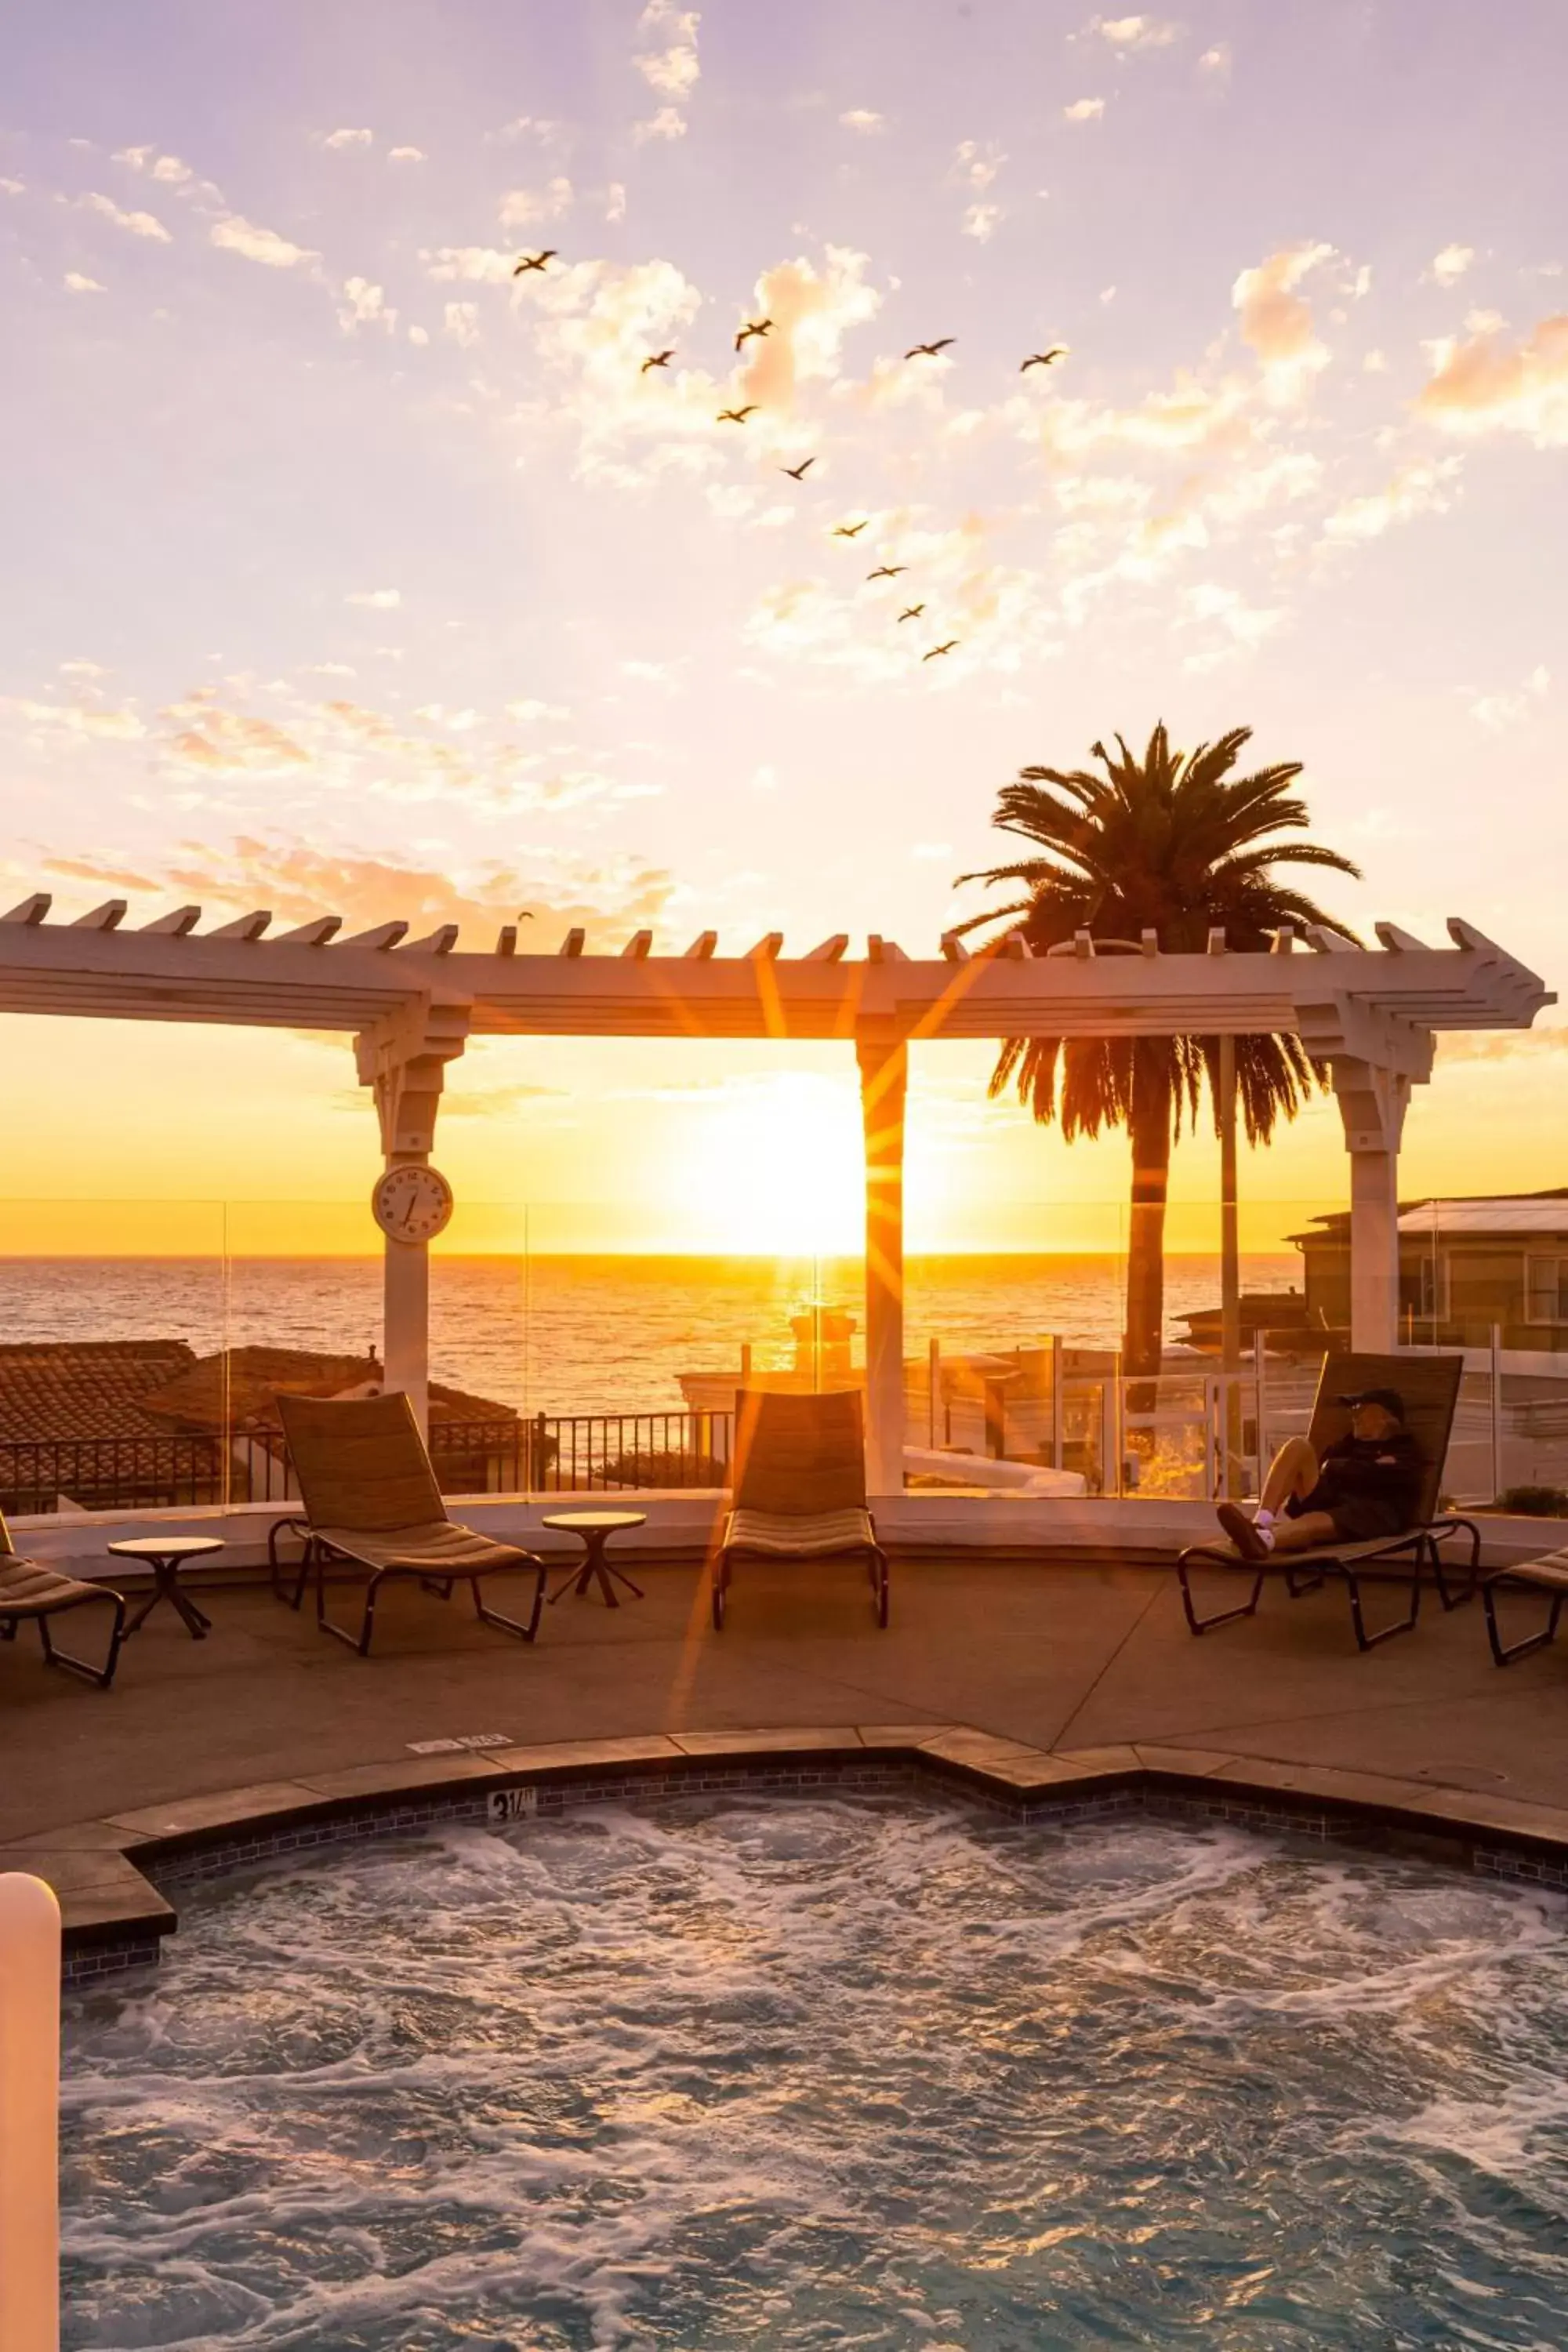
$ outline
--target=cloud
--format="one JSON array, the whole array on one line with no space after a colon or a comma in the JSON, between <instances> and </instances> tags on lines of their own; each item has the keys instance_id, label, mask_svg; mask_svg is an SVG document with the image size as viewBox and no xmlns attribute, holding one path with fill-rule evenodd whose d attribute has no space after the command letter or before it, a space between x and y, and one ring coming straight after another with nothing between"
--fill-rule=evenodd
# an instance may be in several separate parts
<instances>
[{"instance_id":1,"label":"cloud","mask_svg":"<svg viewBox=\"0 0 1568 2352\"><path fill-rule=\"evenodd\" d=\"M1105 112L1106 100L1101 97L1087 97L1068 104L1062 110L1063 119L1068 122L1078 124L1100 120Z\"/></svg>"},{"instance_id":2,"label":"cloud","mask_svg":"<svg viewBox=\"0 0 1568 2352\"><path fill-rule=\"evenodd\" d=\"M1544 665L1537 665L1518 691L1483 696L1470 705L1470 715L1490 731L1502 732L1521 723L1551 690L1551 673Z\"/></svg>"},{"instance_id":3,"label":"cloud","mask_svg":"<svg viewBox=\"0 0 1568 2352\"><path fill-rule=\"evenodd\" d=\"M1198 68L1202 73L1219 79L1227 77L1232 68L1233 55L1230 45L1222 41L1205 51L1198 59Z\"/></svg>"},{"instance_id":4,"label":"cloud","mask_svg":"<svg viewBox=\"0 0 1568 2352\"><path fill-rule=\"evenodd\" d=\"M351 605L381 610L397 608L401 604L401 592L395 588L380 588L369 591L352 592L343 600Z\"/></svg>"},{"instance_id":5,"label":"cloud","mask_svg":"<svg viewBox=\"0 0 1568 2352\"><path fill-rule=\"evenodd\" d=\"M981 194L993 184L1007 157L994 142L982 143L973 140L964 140L956 146L951 175Z\"/></svg>"},{"instance_id":6,"label":"cloud","mask_svg":"<svg viewBox=\"0 0 1568 2352\"><path fill-rule=\"evenodd\" d=\"M558 174L542 189L518 188L508 192L502 199L499 217L503 227L519 227L558 219L569 209L574 200L573 185L569 178Z\"/></svg>"},{"instance_id":7,"label":"cloud","mask_svg":"<svg viewBox=\"0 0 1568 2352\"><path fill-rule=\"evenodd\" d=\"M1510 351L1494 331L1462 341L1449 338L1428 347L1434 364L1432 375L1414 404L1417 415L1448 433L1477 436L1493 432L1522 434L1540 447L1568 446L1568 313L1561 313L1542 320L1524 341Z\"/></svg>"},{"instance_id":8,"label":"cloud","mask_svg":"<svg viewBox=\"0 0 1568 2352\"><path fill-rule=\"evenodd\" d=\"M142 739L147 728L132 709L107 710L75 705L58 705L21 698L0 698L0 709L8 709L34 727L57 734L80 739L125 742Z\"/></svg>"},{"instance_id":9,"label":"cloud","mask_svg":"<svg viewBox=\"0 0 1568 2352\"><path fill-rule=\"evenodd\" d=\"M794 410L801 383L831 382L839 375L844 338L855 327L871 320L881 307L881 294L867 281L868 257L847 247L828 246L820 270L804 257L775 265L755 282L756 317L772 317L775 324L770 336L752 341L742 384L743 397L785 415Z\"/></svg>"},{"instance_id":10,"label":"cloud","mask_svg":"<svg viewBox=\"0 0 1568 2352\"><path fill-rule=\"evenodd\" d=\"M66 289L77 293L100 293L107 290L100 281L78 272L73 271L66 273L63 283Z\"/></svg>"},{"instance_id":11,"label":"cloud","mask_svg":"<svg viewBox=\"0 0 1568 2352\"><path fill-rule=\"evenodd\" d=\"M1437 1062L1497 1062L1537 1058L1568 1052L1568 1026L1556 1025L1513 1032L1464 1032L1438 1033L1436 1041Z\"/></svg>"},{"instance_id":12,"label":"cloud","mask_svg":"<svg viewBox=\"0 0 1568 2352\"><path fill-rule=\"evenodd\" d=\"M467 935L463 944L488 950L500 924L531 918L531 937L552 946L555 934L575 924L598 929L605 945L663 915L675 888L670 873L632 856L596 862L567 855L539 855L531 872L499 861L485 861L458 875L448 865L422 866L388 854L355 855L277 835L260 838L241 835L226 849L204 841L176 845L161 874L127 873L123 859L64 858L47 861L47 869L102 887L171 892L238 913L262 905L272 908L279 929L326 912L339 913L350 931L397 918L424 931L444 921L458 921Z\"/></svg>"},{"instance_id":13,"label":"cloud","mask_svg":"<svg viewBox=\"0 0 1568 2352\"><path fill-rule=\"evenodd\" d=\"M110 196L98 193L89 193L78 199L81 207L97 213L125 231L140 237L165 243L173 241L163 223L146 211L124 211Z\"/></svg>"},{"instance_id":14,"label":"cloud","mask_svg":"<svg viewBox=\"0 0 1568 2352\"><path fill-rule=\"evenodd\" d=\"M1322 534L1331 545L1363 542L1381 537L1395 524L1426 514L1445 512L1450 502L1450 490L1458 472L1458 460L1451 458L1433 464L1414 464L1405 468L1384 490L1346 501L1327 517Z\"/></svg>"},{"instance_id":15,"label":"cloud","mask_svg":"<svg viewBox=\"0 0 1568 2352\"><path fill-rule=\"evenodd\" d=\"M463 348L469 348L479 341L479 308L472 302L447 302L444 309L444 330L447 337Z\"/></svg>"},{"instance_id":16,"label":"cloud","mask_svg":"<svg viewBox=\"0 0 1568 2352\"><path fill-rule=\"evenodd\" d=\"M688 126L686 120L673 106L660 109L650 118L640 121L633 127L634 142L640 145L653 140L674 141L685 137Z\"/></svg>"},{"instance_id":17,"label":"cloud","mask_svg":"<svg viewBox=\"0 0 1568 2352\"><path fill-rule=\"evenodd\" d=\"M373 132L369 128L341 127L323 137L322 144L327 150L340 151L368 146L372 143Z\"/></svg>"},{"instance_id":18,"label":"cloud","mask_svg":"<svg viewBox=\"0 0 1568 2352\"><path fill-rule=\"evenodd\" d=\"M614 224L625 219L626 209L626 190L624 183L616 182L609 184L605 193L605 208L604 216L606 224Z\"/></svg>"},{"instance_id":19,"label":"cloud","mask_svg":"<svg viewBox=\"0 0 1568 2352\"><path fill-rule=\"evenodd\" d=\"M226 711L214 704L199 705L199 724L178 732L169 742L168 751L179 764L212 772L266 772L310 765L310 754L281 728L266 719Z\"/></svg>"},{"instance_id":20,"label":"cloud","mask_svg":"<svg viewBox=\"0 0 1568 2352\"><path fill-rule=\"evenodd\" d=\"M1183 37L1184 27L1176 22L1142 15L1131 15L1113 19L1094 18L1087 29L1097 33L1116 49L1122 53L1169 47Z\"/></svg>"},{"instance_id":21,"label":"cloud","mask_svg":"<svg viewBox=\"0 0 1568 2352\"><path fill-rule=\"evenodd\" d=\"M1004 207L996 204L979 203L968 207L963 217L962 233L982 243L988 242L1005 215Z\"/></svg>"},{"instance_id":22,"label":"cloud","mask_svg":"<svg viewBox=\"0 0 1568 2352\"><path fill-rule=\"evenodd\" d=\"M361 326L376 325L390 331L395 331L397 312L386 306L383 288L357 275L346 280L343 289L343 301L337 316L345 332L353 332Z\"/></svg>"},{"instance_id":23,"label":"cloud","mask_svg":"<svg viewBox=\"0 0 1568 2352\"><path fill-rule=\"evenodd\" d=\"M192 168L176 156L158 153L154 146L143 145L117 151L112 160L125 164L138 173L146 173L157 182L173 186L183 185L193 177Z\"/></svg>"},{"instance_id":24,"label":"cloud","mask_svg":"<svg viewBox=\"0 0 1568 2352\"><path fill-rule=\"evenodd\" d=\"M243 215L229 214L214 224L208 235L213 245L269 268L281 268L315 265L321 257L316 251L300 247L272 230L253 224Z\"/></svg>"},{"instance_id":25,"label":"cloud","mask_svg":"<svg viewBox=\"0 0 1568 2352\"><path fill-rule=\"evenodd\" d=\"M20 179L10 176L0 176L0 192L14 195L19 195L26 193L26 184Z\"/></svg>"},{"instance_id":26,"label":"cloud","mask_svg":"<svg viewBox=\"0 0 1568 2352\"><path fill-rule=\"evenodd\" d=\"M391 163L418 163L428 160L426 152L414 145L398 145L388 151L387 161Z\"/></svg>"},{"instance_id":27,"label":"cloud","mask_svg":"<svg viewBox=\"0 0 1568 2352\"><path fill-rule=\"evenodd\" d=\"M455 280L476 283L509 284L512 278L515 257L512 253L484 247L465 247L422 250L421 257L427 266L428 274L434 280L449 282Z\"/></svg>"},{"instance_id":28,"label":"cloud","mask_svg":"<svg viewBox=\"0 0 1568 2352\"><path fill-rule=\"evenodd\" d=\"M1305 241L1274 253L1258 266L1241 271L1233 284L1232 303L1239 315L1241 336L1268 370L1277 373L1288 390L1304 373L1326 365L1328 353L1315 337L1310 307L1294 289L1311 270L1333 257L1334 248L1326 244Z\"/></svg>"},{"instance_id":29,"label":"cloud","mask_svg":"<svg viewBox=\"0 0 1568 2352\"><path fill-rule=\"evenodd\" d=\"M700 80L700 69L697 43L700 12L678 10L671 0L649 0L638 20L637 32L655 45L639 52L634 61L653 90L662 98L683 102Z\"/></svg>"},{"instance_id":30,"label":"cloud","mask_svg":"<svg viewBox=\"0 0 1568 2352\"><path fill-rule=\"evenodd\" d=\"M886 128L886 119L880 112L862 108L854 108L842 112L837 119L841 126L862 134L875 133Z\"/></svg>"},{"instance_id":31,"label":"cloud","mask_svg":"<svg viewBox=\"0 0 1568 2352\"><path fill-rule=\"evenodd\" d=\"M1475 258L1475 247L1451 242L1435 257L1426 274L1434 281L1443 287L1452 286L1465 276Z\"/></svg>"}]
</instances>

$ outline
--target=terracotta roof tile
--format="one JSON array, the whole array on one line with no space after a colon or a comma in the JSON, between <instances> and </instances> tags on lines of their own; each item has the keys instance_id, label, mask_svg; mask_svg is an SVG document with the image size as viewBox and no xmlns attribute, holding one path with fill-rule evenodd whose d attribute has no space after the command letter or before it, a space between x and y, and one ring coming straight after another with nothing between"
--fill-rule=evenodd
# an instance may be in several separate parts
<instances>
[{"instance_id":1,"label":"terracotta roof tile","mask_svg":"<svg viewBox=\"0 0 1568 2352\"><path fill-rule=\"evenodd\" d=\"M144 1401L195 1362L194 1349L180 1339L0 1343L0 1442L57 1441L167 1434L167 1424L150 1416Z\"/></svg>"}]
</instances>

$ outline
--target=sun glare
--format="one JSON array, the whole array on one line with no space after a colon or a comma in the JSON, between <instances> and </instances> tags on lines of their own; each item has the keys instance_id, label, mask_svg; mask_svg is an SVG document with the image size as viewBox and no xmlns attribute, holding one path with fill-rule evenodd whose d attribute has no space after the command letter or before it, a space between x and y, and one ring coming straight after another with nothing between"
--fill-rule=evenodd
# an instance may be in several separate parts
<instances>
[{"instance_id":1,"label":"sun glare","mask_svg":"<svg viewBox=\"0 0 1568 2352\"><path fill-rule=\"evenodd\" d=\"M721 1253L802 1256L854 1254L863 1240L864 1178L858 1098L854 1086L812 1073L786 1072L737 1083L705 1117L681 1168L682 1185L702 1231L702 1246Z\"/></svg>"}]
</instances>

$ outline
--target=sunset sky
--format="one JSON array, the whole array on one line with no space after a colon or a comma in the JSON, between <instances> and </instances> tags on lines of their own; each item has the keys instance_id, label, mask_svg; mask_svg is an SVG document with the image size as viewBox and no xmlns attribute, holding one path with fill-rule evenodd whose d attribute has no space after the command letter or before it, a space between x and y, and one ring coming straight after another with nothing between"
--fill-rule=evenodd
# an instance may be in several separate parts
<instances>
[{"instance_id":1,"label":"sunset sky","mask_svg":"<svg viewBox=\"0 0 1568 2352\"><path fill-rule=\"evenodd\" d=\"M1568 25L1556 1L1200 0L1178 13L1102 16L1036 0L798 0L789 7L388 0L279 11L74 0L14 15L0 40L0 411L7 479L0 629L0 893L51 888L67 914L123 894L142 921L171 905L461 922L469 946L525 909L542 948L577 922L604 948L650 924L662 944L886 932L917 953L982 898L952 877L1007 853L988 823L996 791L1026 762L1077 763L1097 735L1167 720L1183 744L1249 722L1259 759L1302 759L1315 832L1366 869L1327 895L1355 929L1384 916L1433 939L1459 912L1562 984L1568 664L1568 173L1561 121ZM507 1042L475 1046L456 1070L437 1146L482 1246L530 1203L534 1241L812 1247L853 1236L858 1112L846 1053ZM361 1203L377 1166L374 1121L342 1040L0 1020L6 1196ZM910 1103L911 1239L935 1244L1114 1242L1126 1145L1069 1150L984 1099L984 1051L926 1047ZM1448 1054L1407 1128L1404 1190L1469 1192L1568 1182L1567 1029ZM1257 1239L1344 1196L1338 1117L1325 1106L1244 1176ZM1178 1154L1178 1192L1212 1198L1213 1145ZM16 1208L10 1245L32 1245L48 1221ZM560 258L514 280L516 255L546 246ZM271 1240L330 1225L271 1213ZM775 329L734 354L736 329L766 314ZM944 356L906 363L909 344L948 335Z\"/></svg>"}]
</instances>

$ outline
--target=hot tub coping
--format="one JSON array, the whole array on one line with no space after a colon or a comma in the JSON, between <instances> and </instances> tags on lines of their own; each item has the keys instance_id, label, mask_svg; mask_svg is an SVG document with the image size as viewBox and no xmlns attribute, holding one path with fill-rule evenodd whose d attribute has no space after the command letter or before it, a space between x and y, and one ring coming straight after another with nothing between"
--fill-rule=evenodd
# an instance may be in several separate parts
<instances>
[{"instance_id":1,"label":"hot tub coping","mask_svg":"<svg viewBox=\"0 0 1568 2352\"><path fill-rule=\"evenodd\" d=\"M224 1876L270 1858L349 1838L426 1827L438 1821L483 1821L641 1793L644 1797L771 1787L781 1792L843 1785L892 1788L926 1778L1024 1818L1065 1819L1090 1811L1146 1810L1423 1853L1485 1875L1568 1889L1568 1811L1485 1792L1327 1766L1305 1765L1149 1742L1050 1751L969 1725L922 1723L684 1731L498 1748L479 1753L392 1759L235 1788L77 1822L0 1847L0 1868L32 1871L53 1885L62 1906L68 1982L87 1982L156 1958L162 1939L178 1927L178 1909L154 1881ZM489 1803L508 1791L531 1798L509 1811Z\"/></svg>"}]
</instances>

